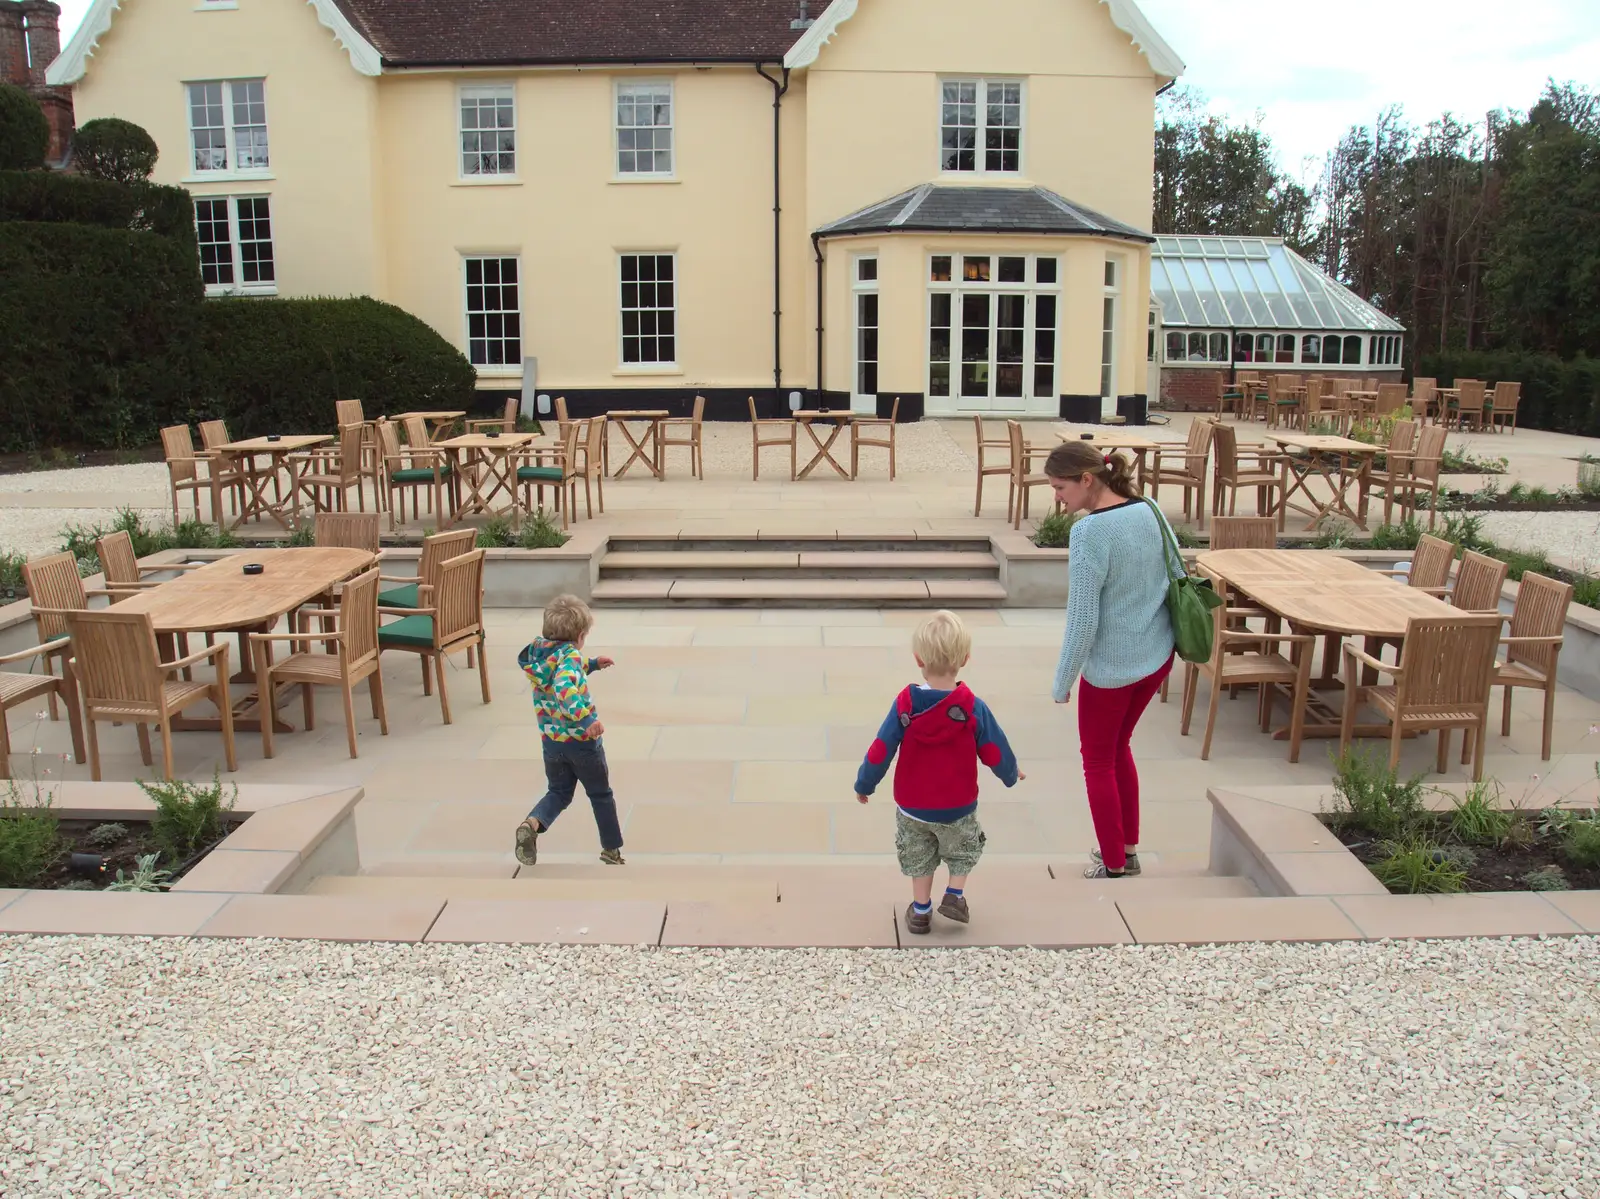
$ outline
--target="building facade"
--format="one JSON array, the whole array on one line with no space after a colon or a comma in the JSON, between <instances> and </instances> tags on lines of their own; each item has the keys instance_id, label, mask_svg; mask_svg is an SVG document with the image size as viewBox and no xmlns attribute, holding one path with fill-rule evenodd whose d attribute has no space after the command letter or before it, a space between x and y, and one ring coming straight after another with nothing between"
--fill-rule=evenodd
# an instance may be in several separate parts
<instances>
[{"instance_id":1,"label":"building facade","mask_svg":"<svg viewBox=\"0 0 1600 1199\"><path fill-rule=\"evenodd\" d=\"M50 72L51 84L74 87L80 117L119 116L147 128L162 150L155 179L193 192L206 286L214 295L374 295L415 313L469 355L484 389L531 387L566 395L576 411L708 395L713 416L742 414L748 394L781 409L792 391L868 412L902 399L902 415L990 412L1091 418L1144 398L1151 259L1150 213L1155 98L1183 66L1129 0L839 0L814 13L801 0L661 0L643 8L616 0L309 0L98 0Z\"/></svg>"}]
</instances>

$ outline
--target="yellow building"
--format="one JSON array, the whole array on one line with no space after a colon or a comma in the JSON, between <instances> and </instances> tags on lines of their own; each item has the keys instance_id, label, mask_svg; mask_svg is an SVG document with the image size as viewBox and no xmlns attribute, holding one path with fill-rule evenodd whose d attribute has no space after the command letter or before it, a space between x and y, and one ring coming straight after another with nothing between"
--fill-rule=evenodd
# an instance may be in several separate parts
<instances>
[{"instance_id":1,"label":"yellow building","mask_svg":"<svg viewBox=\"0 0 1600 1199\"><path fill-rule=\"evenodd\" d=\"M115 115L146 127L162 149L155 179L193 192L206 286L213 294L375 295L420 316L470 356L483 386L565 393L576 412L708 396L710 416L741 417L751 393L770 411L794 392L867 411L901 400L901 417L987 412L1092 418L1146 392L1154 98L1184 67L1130 0L835 0L817 14L799 0L480 0L97 0L47 78L74 87L79 120Z\"/></svg>"}]
</instances>

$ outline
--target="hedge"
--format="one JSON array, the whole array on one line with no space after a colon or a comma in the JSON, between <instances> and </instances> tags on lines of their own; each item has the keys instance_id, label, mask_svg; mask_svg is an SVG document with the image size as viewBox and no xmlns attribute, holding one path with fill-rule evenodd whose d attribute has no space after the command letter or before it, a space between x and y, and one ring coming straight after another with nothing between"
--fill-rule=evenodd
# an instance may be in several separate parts
<instances>
[{"instance_id":1,"label":"hedge","mask_svg":"<svg viewBox=\"0 0 1600 1199\"><path fill-rule=\"evenodd\" d=\"M92 225L110 229L153 232L183 243L196 260L193 199L185 189L144 183L125 185L52 171L0 171L0 222L19 221Z\"/></svg>"},{"instance_id":2,"label":"hedge","mask_svg":"<svg viewBox=\"0 0 1600 1199\"><path fill-rule=\"evenodd\" d=\"M52 446L110 447L150 443L161 425L187 414L202 295L192 244L152 233L11 220L0 224L0 361L6 365L0 372L0 450L13 451Z\"/></svg>"},{"instance_id":3,"label":"hedge","mask_svg":"<svg viewBox=\"0 0 1600 1199\"><path fill-rule=\"evenodd\" d=\"M1505 380L1523 383L1517 423L1522 426L1588 436L1600 436L1600 360L1581 356L1567 361L1553 355L1515 351L1455 351L1443 354L1424 355L1415 372L1424 377L1435 377L1442 386L1450 386L1459 378L1481 379L1490 384Z\"/></svg>"},{"instance_id":4,"label":"hedge","mask_svg":"<svg viewBox=\"0 0 1600 1199\"><path fill-rule=\"evenodd\" d=\"M36 170L42 168L48 148L50 133L48 121L39 103L25 89L0 80L0 170Z\"/></svg>"},{"instance_id":5,"label":"hedge","mask_svg":"<svg viewBox=\"0 0 1600 1199\"><path fill-rule=\"evenodd\" d=\"M202 391L197 409L204 414L226 417L233 435L332 431L335 399L361 399L369 417L411 410L470 409L477 376L463 355L429 326L398 307L365 297L353 299L230 299L207 301L202 311L202 340L198 362Z\"/></svg>"}]
</instances>

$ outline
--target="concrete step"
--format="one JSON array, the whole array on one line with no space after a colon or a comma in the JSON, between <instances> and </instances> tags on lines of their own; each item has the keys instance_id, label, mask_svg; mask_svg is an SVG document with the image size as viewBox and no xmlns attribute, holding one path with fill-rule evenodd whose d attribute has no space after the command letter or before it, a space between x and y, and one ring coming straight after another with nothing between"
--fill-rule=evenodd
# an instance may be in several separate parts
<instances>
[{"instance_id":1,"label":"concrete step","mask_svg":"<svg viewBox=\"0 0 1600 1199\"><path fill-rule=\"evenodd\" d=\"M812 553L758 549L705 551L688 549L673 551L612 551L602 558L598 567L602 580L652 579L660 575L687 578L833 578L852 579L882 577L921 579L997 579L999 565L991 552L907 551L825 551Z\"/></svg>"},{"instance_id":2,"label":"concrete step","mask_svg":"<svg viewBox=\"0 0 1600 1199\"><path fill-rule=\"evenodd\" d=\"M1004 602L1007 591L998 580L989 580L819 579L781 577L761 579L671 579L603 580L592 589L592 599L599 604L654 606L677 604L688 606L768 606L842 608L882 606L920 608L933 603L948 606L990 607Z\"/></svg>"},{"instance_id":3,"label":"concrete step","mask_svg":"<svg viewBox=\"0 0 1600 1199\"><path fill-rule=\"evenodd\" d=\"M481 879L477 878L368 876L322 876L305 888L309 894L428 899L466 899L653 900L671 902L722 902L740 904L774 903L778 899L775 879L723 878L709 871L681 871L679 877L625 877L622 873L632 868L618 867L610 877Z\"/></svg>"},{"instance_id":4,"label":"concrete step","mask_svg":"<svg viewBox=\"0 0 1600 1199\"><path fill-rule=\"evenodd\" d=\"M837 552L896 552L991 553L991 542L987 536L952 536L924 538L876 534L846 534L829 531L815 536L794 535L709 537L611 537L608 542L610 553L653 552L733 552L749 550L796 553Z\"/></svg>"}]
</instances>

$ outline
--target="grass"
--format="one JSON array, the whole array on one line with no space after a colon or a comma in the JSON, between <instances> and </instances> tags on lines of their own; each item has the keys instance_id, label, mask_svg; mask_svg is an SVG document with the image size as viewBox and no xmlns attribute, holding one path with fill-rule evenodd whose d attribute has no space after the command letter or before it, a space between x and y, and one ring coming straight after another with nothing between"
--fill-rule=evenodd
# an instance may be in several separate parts
<instances>
[{"instance_id":1,"label":"grass","mask_svg":"<svg viewBox=\"0 0 1600 1199\"><path fill-rule=\"evenodd\" d=\"M1451 894L1465 891L1467 878L1466 871L1444 850L1419 837L1409 837L1384 844L1385 855L1369 867L1374 876L1392 892L1411 894Z\"/></svg>"},{"instance_id":2,"label":"grass","mask_svg":"<svg viewBox=\"0 0 1600 1199\"><path fill-rule=\"evenodd\" d=\"M59 831L59 821L49 799L36 793L34 802L26 802L16 783L8 781L4 794L0 799L0 888L28 888L38 882L60 856L63 844Z\"/></svg>"},{"instance_id":3,"label":"grass","mask_svg":"<svg viewBox=\"0 0 1600 1199\"><path fill-rule=\"evenodd\" d=\"M1588 868L1600 867L1600 819L1592 813L1585 816L1574 815L1567 823L1562 838L1563 852L1569 861L1578 866Z\"/></svg>"},{"instance_id":4,"label":"grass","mask_svg":"<svg viewBox=\"0 0 1600 1199\"><path fill-rule=\"evenodd\" d=\"M1495 780L1486 780L1473 784L1465 796L1457 802L1449 817L1449 825L1452 835L1465 845L1495 847L1505 844L1511 834L1513 824L1518 823L1515 813L1503 810L1496 806L1501 794L1501 788Z\"/></svg>"},{"instance_id":5,"label":"grass","mask_svg":"<svg viewBox=\"0 0 1600 1199\"><path fill-rule=\"evenodd\" d=\"M1335 806L1328 814L1331 821L1343 827L1362 831L1379 840L1396 841L1409 837L1429 815L1421 802L1425 789L1421 774L1404 780L1373 752L1352 747L1335 760Z\"/></svg>"},{"instance_id":6,"label":"grass","mask_svg":"<svg viewBox=\"0 0 1600 1199\"><path fill-rule=\"evenodd\" d=\"M151 819L151 834L164 853L175 862L182 862L206 846L220 839L224 831L224 818L233 807L237 797L237 787L231 784L225 787L215 773L212 783L207 785L181 781L142 781L138 784L157 807Z\"/></svg>"}]
</instances>

